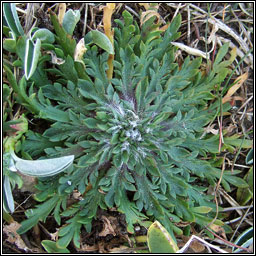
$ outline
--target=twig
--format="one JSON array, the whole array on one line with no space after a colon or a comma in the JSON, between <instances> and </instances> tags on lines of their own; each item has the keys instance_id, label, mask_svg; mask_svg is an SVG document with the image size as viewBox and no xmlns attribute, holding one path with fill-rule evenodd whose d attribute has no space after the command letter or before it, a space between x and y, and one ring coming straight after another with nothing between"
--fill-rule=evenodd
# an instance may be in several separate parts
<instances>
[{"instance_id":1,"label":"twig","mask_svg":"<svg viewBox=\"0 0 256 256\"><path fill-rule=\"evenodd\" d=\"M9 245L4 241L3 244L3 246L7 247L17 253L19 254L23 253L21 251Z\"/></svg>"},{"instance_id":2,"label":"twig","mask_svg":"<svg viewBox=\"0 0 256 256\"><path fill-rule=\"evenodd\" d=\"M244 250L248 252L250 252L250 250L246 248L240 246L232 243L224 239L215 233L205 226L206 229L216 237L221 240L227 245L229 246L238 248Z\"/></svg>"},{"instance_id":3,"label":"twig","mask_svg":"<svg viewBox=\"0 0 256 256\"><path fill-rule=\"evenodd\" d=\"M236 111L238 112L239 111L249 103L253 97L253 95L248 99L247 99L245 103Z\"/></svg>"},{"instance_id":4,"label":"twig","mask_svg":"<svg viewBox=\"0 0 256 256\"><path fill-rule=\"evenodd\" d=\"M249 12L248 13L244 7L244 3L240 3L238 4L242 11L247 15L252 18L253 18L253 14L252 16Z\"/></svg>"},{"instance_id":5,"label":"twig","mask_svg":"<svg viewBox=\"0 0 256 256\"><path fill-rule=\"evenodd\" d=\"M82 34L83 38L84 37L86 30L87 21L88 9L88 5L89 4L85 3L85 9L84 16L85 14L84 19L84 24Z\"/></svg>"},{"instance_id":6,"label":"twig","mask_svg":"<svg viewBox=\"0 0 256 256\"><path fill-rule=\"evenodd\" d=\"M188 28L187 37L187 42L189 46L190 44L190 36L191 32L190 27L191 23L190 25L190 10L189 5L191 4L187 4L187 8L188 20L188 25L187 23Z\"/></svg>"},{"instance_id":7,"label":"twig","mask_svg":"<svg viewBox=\"0 0 256 256\"><path fill-rule=\"evenodd\" d=\"M252 208L253 207L252 203L250 206L244 206L230 207L225 208L220 211L223 212L232 211L238 209L243 209Z\"/></svg>"},{"instance_id":8,"label":"twig","mask_svg":"<svg viewBox=\"0 0 256 256\"><path fill-rule=\"evenodd\" d=\"M234 223L240 220L242 217L240 217L242 216L238 217L229 221L226 221L225 224L228 225L232 223ZM251 212L246 215L248 216L253 214L255 213ZM253 226L253 222L252 225L250 226Z\"/></svg>"},{"instance_id":9,"label":"twig","mask_svg":"<svg viewBox=\"0 0 256 256\"><path fill-rule=\"evenodd\" d=\"M126 5L125 4L125 8L130 12L136 16L136 17L140 19L140 17L133 9Z\"/></svg>"},{"instance_id":10,"label":"twig","mask_svg":"<svg viewBox=\"0 0 256 256\"><path fill-rule=\"evenodd\" d=\"M241 21L240 21L235 13L231 7L231 11L234 16L236 20L239 24L240 27L247 39L250 45L250 47L253 47L252 43L248 34L245 28L244 27L244 26Z\"/></svg>"},{"instance_id":11,"label":"twig","mask_svg":"<svg viewBox=\"0 0 256 256\"><path fill-rule=\"evenodd\" d=\"M249 208L247 209L241 220L233 234L230 240L231 242L233 240L236 234L242 223L247 215L248 211L249 212L251 205L252 207L253 202L254 201L252 201Z\"/></svg>"},{"instance_id":12,"label":"twig","mask_svg":"<svg viewBox=\"0 0 256 256\"><path fill-rule=\"evenodd\" d=\"M185 6L187 5L185 3L182 7L181 5L183 4L179 3L177 8L176 9L176 10L173 16L172 20L173 22L173 20L177 15L179 11L179 9L184 7ZM173 4L168 4L166 5L170 6Z\"/></svg>"},{"instance_id":13,"label":"twig","mask_svg":"<svg viewBox=\"0 0 256 256\"><path fill-rule=\"evenodd\" d=\"M209 227L214 223L218 216L219 210L218 202L217 197L217 193L219 189L220 185L223 175L225 168L225 161L226 155L224 155L223 163L222 168L221 174L215 189L214 195L214 199L216 204L216 212L215 216L211 222L209 223L208 223L207 227ZM203 229L202 231L199 233L202 233Z\"/></svg>"},{"instance_id":14,"label":"twig","mask_svg":"<svg viewBox=\"0 0 256 256\"><path fill-rule=\"evenodd\" d=\"M239 155L242 148L243 143L245 139L245 134L243 138L243 139L237 152L234 158L231 169L231 173L233 173L234 165L237 159L238 155Z\"/></svg>"},{"instance_id":15,"label":"twig","mask_svg":"<svg viewBox=\"0 0 256 256\"><path fill-rule=\"evenodd\" d=\"M28 199L33 195L31 194L27 197L29 198L27 198L15 208L15 211L25 203L29 200Z\"/></svg>"},{"instance_id":16,"label":"twig","mask_svg":"<svg viewBox=\"0 0 256 256\"><path fill-rule=\"evenodd\" d=\"M221 188L220 187L219 192L220 194L224 196L227 201L233 206L240 206L225 190ZM244 214L243 211L239 209L235 209L237 213L241 216L245 215ZM252 226L254 224L251 221L246 219L245 221L247 221L245 222Z\"/></svg>"},{"instance_id":17,"label":"twig","mask_svg":"<svg viewBox=\"0 0 256 256\"><path fill-rule=\"evenodd\" d=\"M247 168L250 169L252 167L238 164L234 164L234 166L243 168ZM231 164L229 163L229 165L233 165Z\"/></svg>"}]
</instances>

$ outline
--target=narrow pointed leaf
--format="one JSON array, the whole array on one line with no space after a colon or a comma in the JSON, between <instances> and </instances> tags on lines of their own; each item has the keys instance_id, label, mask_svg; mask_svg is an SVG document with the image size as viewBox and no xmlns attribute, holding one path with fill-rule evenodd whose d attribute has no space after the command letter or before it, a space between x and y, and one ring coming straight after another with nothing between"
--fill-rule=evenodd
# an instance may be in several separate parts
<instances>
[{"instance_id":1,"label":"narrow pointed leaf","mask_svg":"<svg viewBox=\"0 0 256 256\"><path fill-rule=\"evenodd\" d=\"M4 209L8 214L8 212L13 213L14 211L14 199L13 199L11 187L9 178L8 176L4 176L4 181L3 198L3 203Z\"/></svg>"},{"instance_id":2,"label":"narrow pointed leaf","mask_svg":"<svg viewBox=\"0 0 256 256\"><path fill-rule=\"evenodd\" d=\"M24 34L24 32L20 23L19 18L17 14L16 7L15 3L4 3L3 6L3 10L5 18L6 21L9 27L16 36L23 36Z\"/></svg>"},{"instance_id":3,"label":"narrow pointed leaf","mask_svg":"<svg viewBox=\"0 0 256 256\"><path fill-rule=\"evenodd\" d=\"M37 65L40 55L40 51L41 43L40 39L37 39L35 45L31 39L27 39L26 43L25 58L25 75L27 80L32 76L35 71L37 67Z\"/></svg>"}]
</instances>

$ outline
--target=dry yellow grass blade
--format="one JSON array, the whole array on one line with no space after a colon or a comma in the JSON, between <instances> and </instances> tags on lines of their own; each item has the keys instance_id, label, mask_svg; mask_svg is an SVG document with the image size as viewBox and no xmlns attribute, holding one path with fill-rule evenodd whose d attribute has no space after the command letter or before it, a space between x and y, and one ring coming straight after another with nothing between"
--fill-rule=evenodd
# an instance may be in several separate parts
<instances>
[{"instance_id":1,"label":"dry yellow grass blade","mask_svg":"<svg viewBox=\"0 0 256 256\"><path fill-rule=\"evenodd\" d=\"M148 3L139 3L140 6L144 6L144 7L147 11L150 7L150 4Z\"/></svg>"},{"instance_id":2,"label":"dry yellow grass blade","mask_svg":"<svg viewBox=\"0 0 256 256\"><path fill-rule=\"evenodd\" d=\"M237 78L234 82L234 85L228 90L227 94L223 97L222 102L223 104L231 100L232 98L231 96L237 91L246 80L248 77L248 72L245 73Z\"/></svg>"},{"instance_id":3,"label":"dry yellow grass blade","mask_svg":"<svg viewBox=\"0 0 256 256\"><path fill-rule=\"evenodd\" d=\"M111 19L113 12L115 8L115 3L107 3L107 4L104 8L103 21L104 27L104 31L107 37L108 37L114 47L113 40L114 34L114 30L112 29L111 31ZM107 75L108 79L112 79L113 73L113 65L114 55L110 54L109 56L108 63L109 68L107 71Z\"/></svg>"}]
</instances>

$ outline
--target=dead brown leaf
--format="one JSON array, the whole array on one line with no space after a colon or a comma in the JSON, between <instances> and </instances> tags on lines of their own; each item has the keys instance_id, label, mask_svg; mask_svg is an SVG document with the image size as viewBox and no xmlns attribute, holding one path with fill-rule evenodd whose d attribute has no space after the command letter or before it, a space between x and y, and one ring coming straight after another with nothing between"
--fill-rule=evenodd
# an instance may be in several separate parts
<instances>
[{"instance_id":1,"label":"dead brown leaf","mask_svg":"<svg viewBox=\"0 0 256 256\"><path fill-rule=\"evenodd\" d=\"M107 219L107 217L103 215L101 218L102 219L104 223L103 225L103 229L99 234L99 236L107 236L109 234L113 234L111 235L116 236L116 231L115 233L116 226L113 222L113 219L111 222L111 217L110 215Z\"/></svg>"},{"instance_id":2,"label":"dead brown leaf","mask_svg":"<svg viewBox=\"0 0 256 256\"><path fill-rule=\"evenodd\" d=\"M4 225L3 228L3 232L8 236L7 241L11 243L11 244L15 244L18 248L26 251L30 251L30 250L26 245L20 236L17 232L17 231L20 227L22 225L15 221L8 225Z\"/></svg>"},{"instance_id":3,"label":"dead brown leaf","mask_svg":"<svg viewBox=\"0 0 256 256\"><path fill-rule=\"evenodd\" d=\"M226 240L227 240L227 239L224 228L220 226L215 224L211 224L210 227L214 232L222 237Z\"/></svg>"},{"instance_id":4,"label":"dead brown leaf","mask_svg":"<svg viewBox=\"0 0 256 256\"><path fill-rule=\"evenodd\" d=\"M73 194L73 198L77 200L83 200L82 194L77 190L74 190L72 196Z\"/></svg>"},{"instance_id":5,"label":"dead brown leaf","mask_svg":"<svg viewBox=\"0 0 256 256\"><path fill-rule=\"evenodd\" d=\"M38 190L33 186L37 184L37 179L34 177L29 176L25 175L21 174L23 173L18 172L18 173L21 177L23 181L23 184L21 188L21 192L29 191L29 192L34 193Z\"/></svg>"},{"instance_id":6,"label":"dead brown leaf","mask_svg":"<svg viewBox=\"0 0 256 256\"><path fill-rule=\"evenodd\" d=\"M194 240L190 245L190 248L196 253L200 253L204 251L205 250L205 246L201 243L198 241Z\"/></svg>"},{"instance_id":7,"label":"dead brown leaf","mask_svg":"<svg viewBox=\"0 0 256 256\"><path fill-rule=\"evenodd\" d=\"M232 98L231 96L239 89L246 80L248 77L248 72L245 73L240 76L234 81L234 85L231 87L223 98L222 101L223 104L231 100ZM239 99L240 101L240 98Z\"/></svg>"},{"instance_id":8,"label":"dead brown leaf","mask_svg":"<svg viewBox=\"0 0 256 256\"><path fill-rule=\"evenodd\" d=\"M98 251L99 247L97 244L95 244L91 246L86 244L82 244L81 247L82 248L79 248L75 249L79 252L87 252Z\"/></svg>"},{"instance_id":9,"label":"dead brown leaf","mask_svg":"<svg viewBox=\"0 0 256 256\"><path fill-rule=\"evenodd\" d=\"M191 249L187 252L193 253L191 252L199 253L203 252L205 250L205 246L199 241L195 240L193 240L190 244L188 248L189 249ZM179 249L180 248L182 247L187 243L190 238L191 237L189 237L182 235L181 238L182 238L182 242L178 244Z\"/></svg>"}]
</instances>

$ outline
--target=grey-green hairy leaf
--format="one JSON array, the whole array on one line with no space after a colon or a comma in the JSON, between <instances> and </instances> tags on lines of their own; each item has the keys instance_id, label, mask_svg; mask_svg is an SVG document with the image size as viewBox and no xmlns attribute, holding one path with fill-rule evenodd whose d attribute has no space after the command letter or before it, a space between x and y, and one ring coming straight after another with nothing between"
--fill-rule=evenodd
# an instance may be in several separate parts
<instances>
[{"instance_id":1,"label":"grey-green hairy leaf","mask_svg":"<svg viewBox=\"0 0 256 256\"><path fill-rule=\"evenodd\" d=\"M26 43L25 56L25 61L24 65L25 71L25 76L28 81L35 71L37 67L38 62L40 55L41 40L37 38L35 44L31 39L27 39Z\"/></svg>"},{"instance_id":2,"label":"grey-green hairy leaf","mask_svg":"<svg viewBox=\"0 0 256 256\"><path fill-rule=\"evenodd\" d=\"M17 37L19 36L23 36L24 34L24 32L19 20L19 18L17 14L16 8L16 4L14 3L4 3L3 6L3 12L7 23L9 27L12 31Z\"/></svg>"},{"instance_id":3,"label":"grey-green hairy leaf","mask_svg":"<svg viewBox=\"0 0 256 256\"><path fill-rule=\"evenodd\" d=\"M22 174L37 177L43 177L52 176L57 174L63 171L69 167L73 162L74 158L74 155L69 155L71 156L66 156L57 158L40 160L25 160L15 157L16 164L15 165L16 169L22 173Z\"/></svg>"},{"instance_id":4,"label":"grey-green hairy leaf","mask_svg":"<svg viewBox=\"0 0 256 256\"><path fill-rule=\"evenodd\" d=\"M97 30L91 30L85 37L85 44L95 44L101 48L106 51L110 54L114 54L114 50L113 46L111 42L107 36L101 32Z\"/></svg>"},{"instance_id":5,"label":"grey-green hairy leaf","mask_svg":"<svg viewBox=\"0 0 256 256\"><path fill-rule=\"evenodd\" d=\"M55 37L53 33L47 29L39 29L37 30L36 30L32 37L32 41L35 41L36 39L40 39L42 43L47 43L51 44L54 43L55 39Z\"/></svg>"},{"instance_id":6,"label":"grey-green hairy leaf","mask_svg":"<svg viewBox=\"0 0 256 256\"><path fill-rule=\"evenodd\" d=\"M6 212L14 213L14 201L11 188L10 181L8 176L4 176L3 179L4 179L3 186L3 207Z\"/></svg>"},{"instance_id":7,"label":"grey-green hairy leaf","mask_svg":"<svg viewBox=\"0 0 256 256\"><path fill-rule=\"evenodd\" d=\"M72 35L76 25L80 19L80 12L81 11L77 10L74 11L70 9L65 13L62 24L63 27L68 34Z\"/></svg>"}]
</instances>

